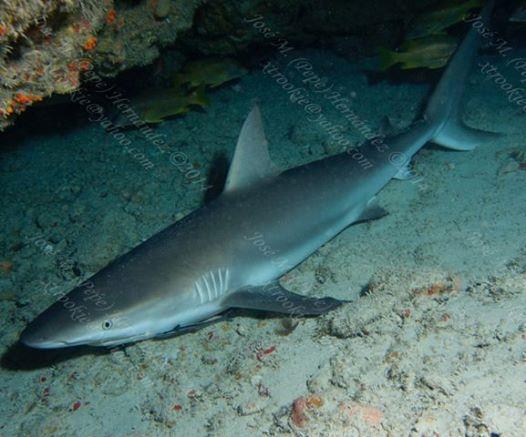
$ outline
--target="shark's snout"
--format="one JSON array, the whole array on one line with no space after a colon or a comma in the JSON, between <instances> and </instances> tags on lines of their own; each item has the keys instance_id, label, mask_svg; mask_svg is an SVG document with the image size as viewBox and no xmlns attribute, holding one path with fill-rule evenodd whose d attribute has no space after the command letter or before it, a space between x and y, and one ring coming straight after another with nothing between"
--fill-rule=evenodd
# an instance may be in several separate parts
<instances>
[{"instance_id":1,"label":"shark's snout","mask_svg":"<svg viewBox=\"0 0 526 437\"><path fill-rule=\"evenodd\" d=\"M49 349L88 345L121 344L123 339L148 336L149 328L142 323L149 317L147 313L144 317L142 312L133 313L133 309L122 308L119 313L108 311L106 307L114 305L105 300L102 304L106 306L102 308L100 299L95 302L85 299L86 295L82 288L76 288L56 302L32 321L21 334L19 339L20 343L33 348L42 349ZM88 293L88 297L93 295Z\"/></svg>"},{"instance_id":2,"label":"shark's snout","mask_svg":"<svg viewBox=\"0 0 526 437\"><path fill-rule=\"evenodd\" d=\"M64 307L64 302L58 301L42 313L31 322L20 335L20 342L25 345L33 348L44 349L60 348L78 344L79 337L83 335L85 328L81 323L77 322L72 319L70 310Z\"/></svg>"},{"instance_id":3,"label":"shark's snout","mask_svg":"<svg viewBox=\"0 0 526 437\"><path fill-rule=\"evenodd\" d=\"M20 342L25 345L34 348L42 349L46 349L59 348L67 346L66 342L53 338L47 333L47 330L43 329L37 324L33 322L25 328L20 337Z\"/></svg>"}]
</instances>

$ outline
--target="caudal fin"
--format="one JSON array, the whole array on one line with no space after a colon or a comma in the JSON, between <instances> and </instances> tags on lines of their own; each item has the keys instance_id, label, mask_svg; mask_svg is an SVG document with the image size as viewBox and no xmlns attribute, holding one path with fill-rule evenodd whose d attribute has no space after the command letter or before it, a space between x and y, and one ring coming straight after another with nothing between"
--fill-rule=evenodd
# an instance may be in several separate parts
<instances>
[{"instance_id":1,"label":"caudal fin","mask_svg":"<svg viewBox=\"0 0 526 437\"><path fill-rule=\"evenodd\" d=\"M379 65L378 67L380 71L384 71L401 62L398 56L398 53L388 50L384 48L380 48L378 52L378 59Z\"/></svg>"},{"instance_id":2,"label":"caudal fin","mask_svg":"<svg viewBox=\"0 0 526 437\"><path fill-rule=\"evenodd\" d=\"M204 107L208 106L209 104L209 100L206 94L205 88L205 84L202 84L191 93L190 96L189 103L197 106Z\"/></svg>"},{"instance_id":3,"label":"caudal fin","mask_svg":"<svg viewBox=\"0 0 526 437\"><path fill-rule=\"evenodd\" d=\"M433 93L424 114L424 118L437 128L431 140L442 146L456 150L472 150L477 146L494 139L499 134L481 131L468 127L462 122L462 113L461 102L464 92L465 86L472 64L477 53L480 41L479 29L470 23L471 27L463 41L455 52ZM494 0L488 0L481 12L480 21L487 27L494 5Z\"/></svg>"},{"instance_id":4,"label":"caudal fin","mask_svg":"<svg viewBox=\"0 0 526 437\"><path fill-rule=\"evenodd\" d=\"M453 117L437 132L432 141L437 144L446 148L454 150L465 151L473 150L477 147L493 141L502 135L498 133L480 130L467 126L459 117Z\"/></svg>"}]
</instances>

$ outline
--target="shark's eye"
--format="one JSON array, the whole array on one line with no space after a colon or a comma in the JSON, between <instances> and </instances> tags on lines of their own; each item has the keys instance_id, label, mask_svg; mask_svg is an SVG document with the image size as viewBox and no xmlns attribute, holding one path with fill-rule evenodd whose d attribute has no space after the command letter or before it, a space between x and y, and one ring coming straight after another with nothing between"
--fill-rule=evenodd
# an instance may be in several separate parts
<instances>
[{"instance_id":1,"label":"shark's eye","mask_svg":"<svg viewBox=\"0 0 526 437\"><path fill-rule=\"evenodd\" d=\"M111 320L107 320L102 323L102 327L104 330L108 330L109 329L113 326L113 322Z\"/></svg>"}]
</instances>

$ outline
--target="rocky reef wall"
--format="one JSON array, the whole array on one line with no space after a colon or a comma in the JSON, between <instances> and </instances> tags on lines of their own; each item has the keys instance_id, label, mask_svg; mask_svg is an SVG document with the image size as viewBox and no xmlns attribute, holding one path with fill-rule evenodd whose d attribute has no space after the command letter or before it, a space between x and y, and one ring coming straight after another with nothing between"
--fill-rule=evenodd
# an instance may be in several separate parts
<instances>
[{"instance_id":1,"label":"rocky reef wall","mask_svg":"<svg viewBox=\"0 0 526 437\"><path fill-rule=\"evenodd\" d=\"M238 54L265 40L265 35L255 26L247 25L247 21L256 17L289 42L308 44L322 40L331 44L342 53L358 54L371 47L393 39L401 30L410 17L434 1L401 0L395 1L380 0L368 3L340 0L284 0L185 0L11 0L0 5L0 132L8 126L29 106L53 94L68 94L79 88L83 71L93 68L99 75L109 77L131 68L150 64L158 57L162 48L175 43L184 50L205 55L229 55Z\"/></svg>"},{"instance_id":2,"label":"rocky reef wall","mask_svg":"<svg viewBox=\"0 0 526 437\"><path fill-rule=\"evenodd\" d=\"M196 8L204 2L200 0L175 1L165 0L130 1L96 0L13 0L0 5L0 131L11 124L18 114L34 103L54 93L63 94L70 93L79 87L83 71L93 68L101 75L113 76L126 69L151 63L158 55L161 47L173 43L181 32L190 29Z\"/></svg>"}]
</instances>

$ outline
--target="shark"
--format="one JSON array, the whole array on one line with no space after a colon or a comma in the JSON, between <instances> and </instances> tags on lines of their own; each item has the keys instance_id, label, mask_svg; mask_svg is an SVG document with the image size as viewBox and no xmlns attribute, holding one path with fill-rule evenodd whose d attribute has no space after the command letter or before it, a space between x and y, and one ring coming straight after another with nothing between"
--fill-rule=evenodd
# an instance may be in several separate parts
<instances>
[{"instance_id":1,"label":"shark","mask_svg":"<svg viewBox=\"0 0 526 437\"><path fill-rule=\"evenodd\" d=\"M220 196L161 231L111 263L82 284L60 298L31 322L21 334L20 341L30 347L44 349L85 345L96 346L115 346L165 336L213 321L231 308L238 308L300 316L317 316L337 308L346 302L330 297L312 297L288 291L279 281L282 276L350 225L384 216L386 212L377 202L377 194L393 179L404 179L412 157L429 141L453 150L468 151L493 139L495 134L470 128L462 122L461 102L472 63L477 53L480 36L476 28L471 28L451 59L428 101L421 117L409 128L379 145L373 142L354 149L280 172L271 160L259 108L255 105L242 125L223 191ZM480 13L488 21L493 5L490 0Z\"/></svg>"}]
</instances>

